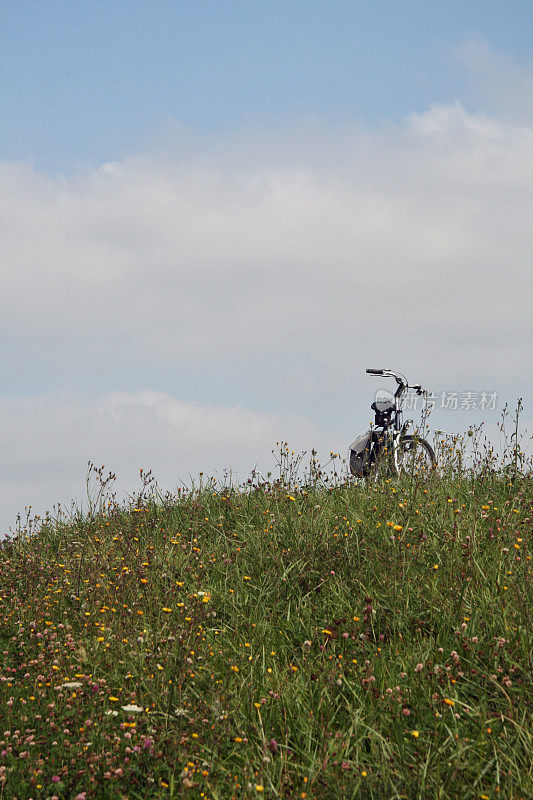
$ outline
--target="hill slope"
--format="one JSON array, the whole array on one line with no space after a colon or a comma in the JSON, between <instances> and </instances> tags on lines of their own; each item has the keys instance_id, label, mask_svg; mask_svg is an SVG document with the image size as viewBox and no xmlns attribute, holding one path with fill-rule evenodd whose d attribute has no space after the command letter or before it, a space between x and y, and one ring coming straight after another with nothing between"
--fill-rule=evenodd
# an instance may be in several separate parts
<instances>
[{"instance_id":1,"label":"hill slope","mask_svg":"<svg viewBox=\"0 0 533 800\"><path fill-rule=\"evenodd\" d=\"M491 474L476 479L388 482L378 486L295 487L281 482L251 484L246 491L209 485L171 498L141 498L129 508L107 505L68 523L46 521L37 535L23 535L0 544L1 593L0 798L214 798L482 797L528 797L533 793L530 760L532 740L527 714L531 693L531 622L527 592L531 566L526 544L531 520L531 479Z\"/></svg>"}]
</instances>

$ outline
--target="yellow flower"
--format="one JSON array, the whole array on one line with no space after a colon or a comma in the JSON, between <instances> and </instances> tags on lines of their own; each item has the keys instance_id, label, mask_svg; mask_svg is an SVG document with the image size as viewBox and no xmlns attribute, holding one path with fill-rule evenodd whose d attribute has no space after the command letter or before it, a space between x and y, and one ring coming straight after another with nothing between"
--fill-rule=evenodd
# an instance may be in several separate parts
<instances>
[{"instance_id":1,"label":"yellow flower","mask_svg":"<svg viewBox=\"0 0 533 800\"><path fill-rule=\"evenodd\" d=\"M234 741L238 743L240 743L244 740L241 739L243 738L238 736L234 738Z\"/></svg>"},{"instance_id":2,"label":"yellow flower","mask_svg":"<svg viewBox=\"0 0 533 800\"><path fill-rule=\"evenodd\" d=\"M438 564L434 564L433 567L434 570L438 570L439 566Z\"/></svg>"},{"instance_id":3,"label":"yellow flower","mask_svg":"<svg viewBox=\"0 0 533 800\"><path fill-rule=\"evenodd\" d=\"M112 696L111 697L110 695L109 700L113 702L118 702L119 700L119 698Z\"/></svg>"},{"instance_id":4,"label":"yellow flower","mask_svg":"<svg viewBox=\"0 0 533 800\"><path fill-rule=\"evenodd\" d=\"M420 737L419 736L419 731L417 730L413 730L412 732L411 730L411 735L416 738Z\"/></svg>"},{"instance_id":5,"label":"yellow flower","mask_svg":"<svg viewBox=\"0 0 533 800\"><path fill-rule=\"evenodd\" d=\"M401 531L403 528L403 526L398 524L394 524L396 525L393 525L393 530L397 531Z\"/></svg>"},{"instance_id":6,"label":"yellow flower","mask_svg":"<svg viewBox=\"0 0 533 800\"><path fill-rule=\"evenodd\" d=\"M164 607L163 606L162 611L167 613L171 613L172 609L170 608Z\"/></svg>"},{"instance_id":7,"label":"yellow flower","mask_svg":"<svg viewBox=\"0 0 533 800\"><path fill-rule=\"evenodd\" d=\"M264 789L263 785L258 784L255 788L256 788L256 791L260 793L264 791Z\"/></svg>"},{"instance_id":8,"label":"yellow flower","mask_svg":"<svg viewBox=\"0 0 533 800\"><path fill-rule=\"evenodd\" d=\"M455 705L455 701L448 698L444 698L444 701L446 705L454 707L453 706Z\"/></svg>"},{"instance_id":9,"label":"yellow flower","mask_svg":"<svg viewBox=\"0 0 533 800\"><path fill-rule=\"evenodd\" d=\"M332 635L332 632L328 629L323 629L321 632L325 634Z\"/></svg>"}]
</instances>

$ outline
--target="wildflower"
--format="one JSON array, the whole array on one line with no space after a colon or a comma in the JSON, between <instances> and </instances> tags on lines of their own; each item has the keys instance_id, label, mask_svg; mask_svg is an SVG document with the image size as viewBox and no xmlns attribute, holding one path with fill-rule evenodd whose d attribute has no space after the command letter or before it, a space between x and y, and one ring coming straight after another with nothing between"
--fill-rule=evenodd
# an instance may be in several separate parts
<instances>
[{"instance_id":1,"label":"wildflower","mask_svg":"<svg viewBox=\"0 0 533 800\"><path fill-rule=\"evenodd\" d=\"M449 706L453 707L455 705L455 701L448 698L444 698L444 703Z\"/></svg>"},{"instance_id":2,"label":"wildflower","mask_svg":"<svg viewBox=\"0 0 533 800\"><path fill-rule=\"evenodd\" d=\"M420 737L419 736L419 731L417 730L412 730L411 733L412 736L416 738Z\"/></svg>"},{"instance_id":3,"label":"wildflower","mask_svg":"<svg viewBox=\"0 0 533 800\"><path fill-rule=\"evenodd\" d=\"M433 567L434 570L438 570L439 566L438 564L434 564Z\"/></svg>"},{"instance_id":4,"label":"wildflower","mask_svg":"<svg viewBox=\"0 0 533 800\"><path fill-rule=\"evenodd\" d=\"M121 707L125 712L130 713L139 713L143 711L143 708L139 706L134 704L130 704L130 705L123 706Z\"/></svg>"},{"instance_id":5,"label":"wildflower","mask_svg":"<svg viewBox=\"0 0 533 800\"><path fill-rule=\"evenodd\" d=\"M163 612L167 613L171 613L172 609L167 607L163 607L162 610Z\"/></svg>"},{"instance_id":6,"label":"wildflower","mask_svg":"<svg viewBox=\"0 0 533 800\"><path fill-rule=\"evenodd\" d=\"M264 790L264 786L259 784L255 787L257 792L262 793Z\"/></svg>"},{"instance_id":7,"label":"wildflower","mask_svg":"<svg viewBox=\"0 0 533 800\"><path fill-rule=\"evenodd\" d=\"M242 737L237 736L237 737L234 738L234 741L238 743L242 743L243 740Z\"/></svg>"},{"instance_id":8,"label":"wildflower","mask_svg":"<svg viewBox=\"0 0 533 800\"><path fill-rule=\"evenodd\" d=\"M69 682L61 685L60 689L71 689L69 688L76 689L82 687L82 683L80 682Z\"/></svg>"}]
</instances>

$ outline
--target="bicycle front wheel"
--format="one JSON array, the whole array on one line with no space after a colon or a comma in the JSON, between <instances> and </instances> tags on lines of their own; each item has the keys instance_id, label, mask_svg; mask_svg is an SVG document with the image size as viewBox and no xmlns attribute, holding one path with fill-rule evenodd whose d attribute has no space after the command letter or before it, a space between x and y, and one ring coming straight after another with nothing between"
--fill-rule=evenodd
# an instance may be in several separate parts
<instances>
[{"instance_id":1,"label":"bicycle front wheel","mask_svg":"<svg viewBox=\"0 0 533 800\"><path fill-rule=\"evenodd\" d=\"M405 474L424 478L429 476L435 470L436 460L434 452L430 444L425 440L414 435L406 435L399 442L397 448L395 461L398 475Z\"/></svg>"}]
</instances>

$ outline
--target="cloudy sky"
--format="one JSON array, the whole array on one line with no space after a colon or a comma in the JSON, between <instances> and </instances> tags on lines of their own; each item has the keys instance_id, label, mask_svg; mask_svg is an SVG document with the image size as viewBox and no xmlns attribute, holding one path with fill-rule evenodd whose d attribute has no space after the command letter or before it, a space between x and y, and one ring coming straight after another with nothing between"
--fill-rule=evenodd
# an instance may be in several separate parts
<instances>
[{"instance_id":1,"label":"cloudy sky","mask_svg":"<svg viewBox=\"0 0 533 800\"><path fill-rule=\"evenodd\" d=\"M395 367L436 392L435 425L451 432L483 419L493 432L504 404L525 398L525 421L532 420L531 344L533 124L533 16L529 2L389 1L179 2L4 0L0 12L1 107L0 120L1 246L0 531L5 533L28 504L36 514L58 502L84 498L87 461L105 464L117 473L120 492L137 489L139 468L152 469L164 490L203 471L220 476L229 469L243 480L252 468L272 469L275 442L286 439L294 450L345 451L352 438L367 428L374 391L387 383L366 377L365 367ZM465 394L498 393L495 408L460 410ZM458 392L458 410L442 408L442 393Z\"/></svg>"}]
</instances>

